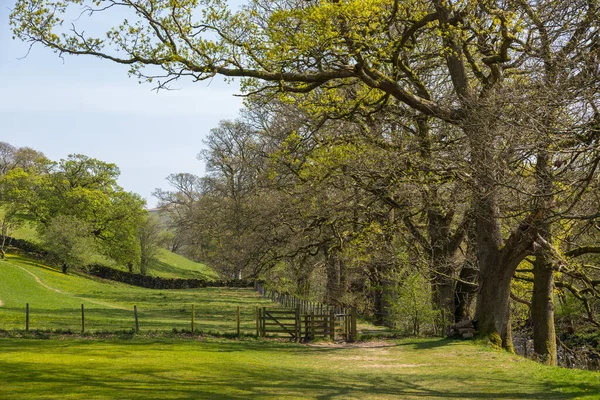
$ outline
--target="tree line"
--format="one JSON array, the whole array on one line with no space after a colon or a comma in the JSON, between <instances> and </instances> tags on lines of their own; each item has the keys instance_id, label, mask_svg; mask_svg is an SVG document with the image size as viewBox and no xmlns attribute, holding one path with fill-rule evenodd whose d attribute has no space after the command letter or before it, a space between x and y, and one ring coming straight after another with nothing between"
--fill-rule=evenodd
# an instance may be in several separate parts
<instances>
[{"instance_id":1,"label":"tree line","mask_svg":"<svg viewBox=\"0 0 600 400\"><path fill-rule=\"evenodd\" d=\"M263 272L284 274L300 293L310 293L310 273L322 267L325 278L324 297L331 301L364 301L377 311L390 307L398 293L391 289L399 283L411 282L428 288L441 327L461 318L473 318L481 335L510 350L515 303L527 307L537 353L550 364L556 363L555 298L566 307L575 301L580 329L597 326L598 180L600 10L596 1L560 0L411 1L387 0L249 1L237 11L218 0L88 2L82 1L19 0L11 14L14 35L29 43L42 45L62 54L89 55L130 66L130 74L164 88L177 79L207 80L217 75L242 78L242 89L249 97L247 115L238 122L224 122L212 132L205 155L210 174L202 180L185 174L171 176L175 191L159 194L175 217L204 233L196 249L235 274ZM86 25L107 23L105 34L96 37L86 34ZM61 27L71 15L78 17L68 31ZM187 212L202 215L202 219L185 217Z\"/></svg>"}]
</instances>

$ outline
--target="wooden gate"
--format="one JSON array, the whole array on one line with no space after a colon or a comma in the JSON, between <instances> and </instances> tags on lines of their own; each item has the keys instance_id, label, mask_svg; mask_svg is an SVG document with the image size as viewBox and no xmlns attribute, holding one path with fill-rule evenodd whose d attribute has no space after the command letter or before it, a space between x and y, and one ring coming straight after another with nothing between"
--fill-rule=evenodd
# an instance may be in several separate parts
<instances>
[{"instance_id":1,"label":"wooden gate","mask_svg":"<svg viewBox=\"0 0 600 400\"><path fill-rule=\"evenodd\" d=\"M264 307L257 310L257 335L263 337L270 335L289 337L296 342L302 341L308 341L318 338L328 338L334 341L340 339L348 341L352 341L356 339L357 334L356 323L356 313L354 309L349 311L339 312L332 310L329 312L316 312L314 311L301 313L300 307L293 309L268 309Z\"/></svg>"}]
</instances>

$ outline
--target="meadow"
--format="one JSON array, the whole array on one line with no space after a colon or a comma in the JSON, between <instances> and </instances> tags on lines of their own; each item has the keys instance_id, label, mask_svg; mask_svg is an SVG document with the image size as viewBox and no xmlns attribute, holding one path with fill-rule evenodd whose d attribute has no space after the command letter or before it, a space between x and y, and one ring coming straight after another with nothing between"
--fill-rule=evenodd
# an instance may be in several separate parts
<instances>
[{"instance_id":1,"label":"meadow","mask_svg":"<svg viewBox=\"0 0 600 400\"><path fill-rule=\"evenodd\" d=\"M151 290L99 279L91 278L87 275L72 273L67 276L58 270L22 256L9 255L7 260L0 261L0 299L4 305L0 309L0 330L25 329L25 307L29 303L30 315L30 330L58 330L79 332L81 328L81 305L84 304L86 332L111 332L131 330L135 327L133 307L137 306L140 331L154 331L191 330L192 304L195 310L195 330L220 334L230 334L237 331L236 317L237 307L240 307L242 333L250 334L255 333L255 311L257 306L264 306L272 302L261 299L252 289L212 288L181 290Z\"/></svg>"},{"instance_id":2,"label":"meadow","mask_svg":"<svg viewBox=\"0 0 600 400\"><path fill-rule=\"evenodd\" d=\"M12 255L0 262L0 361L0 399L316 399L600 399L600 373L548 367L473 341L451 341L438 338L370 341L348 344L323 341L309 344L295 344L283 339L259 339L255 337L254 312L256 307L274 305L249 289L210 288L186 290L150 290L75 274L67 275L31 259ZM242 337L236 338L235 312L239 305L242 311ZM189 335L192 303L196 310L196 335ZM24 332L26 302L31 306L30 333ZM134 333L133 304L139 309L140 334ZM86 311L86 334L79 335L82 303ZM372 328L363 322L362 329Z\"/></svg>"},{"instance_id":3,"label":"meadow","mask_svg":"<svg viewBox=\"0 0 600 400\"><path fill-rule=\"evenodd\" d=\"M448 341L439 339L405 340L366 343L354 345L305 345L268 341L135 339L129 340L44 340L0 339L0 399L283 399L582 399L598 399L600 395L600 373L547 367L519 357L468 341Z\"/></svg>"}]
</instances>

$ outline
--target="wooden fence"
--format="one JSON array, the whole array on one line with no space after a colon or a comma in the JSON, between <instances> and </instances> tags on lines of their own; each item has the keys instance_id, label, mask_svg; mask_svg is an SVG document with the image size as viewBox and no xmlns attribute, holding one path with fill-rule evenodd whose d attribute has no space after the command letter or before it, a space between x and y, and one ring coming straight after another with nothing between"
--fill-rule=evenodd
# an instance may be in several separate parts
<instances>
[{"instance_id":1,"label":"wooden fence","mask_svg":"<svg viewBox=\"0 0 600 400\"><path fill-rule=\"evenodd\" d=\"M349 313L340 314L332 310L328 313L305 312L301 312L300 306L295 309L271 309L265 307L261 308L257 308L257 336L263 337L273 335L288 337L296 342L313 340L316 338L328 338L334 341L339 340L352 341L356 340L357 336L356 313L354 308Z\"/></svg>"},{"instance_id":2,"label":"wooden fence","mask_svg":"<svg viewBox=\"0 0 600 400\"><path fill-rule=\"evenodd\" d=\"M257 335L263 337L269 335L282 335L296 341L308 341L318 338L327 338L334 340L354 341L357 337L356 316L356 308L348 309L343 307L308 301L288 294L283 294L273 290L267 290L257 281L255 288L259 294L265 298L281 304L284 308L270 309L265 307L257 309Z\"/></svg>"},{"instance_id":3,"label":"wooden fence","mask_svg":"<svg viewBox=\"0 0 600 400\"><path fill-rule=\"evenodd\" d=\"M312 312L321 314L326 313L328 314L332 311L339 314L347 313L345 312L349 311L345 308L337 305L332 305L318 302L314 302L299 298L288 294L280 293L274 290L267 289L259 282L255 282L254 287L257 292L266 299L269 299L280 304L285 308L291 308L293 309L300 308L301 313Z\"/></svg>"},{"instance_id":4,"label":"wooden fence","mask_svg":"<svg viewBox=\"0 0 600 400\"><path fill-rule=\"evenodd\" d=\"M242 329L241 324L242 320L241 313L241 307L237 306L234 310L235 314L232 324L235 323L235 332L239 338L242 334ZM140 333L140 319L137 305L133 305L131 317L132 328L136 333ZM189 315L189 327L192 334L197 332L196 326L198 321L196 315L196 308L194 304L191 304L191 312ZM32 310L29 303L25 303L25 331L28 332L31 330L31 320ZM86 315L87 315L85 306L81 303L80 310L80 318L79 322L81 329L81 334L86 333ZM177 330L177 328L168 326L168 323L161 323L162 327L158 329L154 329L154 331L163 330ZM252 327L253 321L248 319L244 321ZM105 332L111 332L110 330L102 329L98 329L98 331ZM39 313L44 314L48 310L40 310ZM227 330L222 334L228 334L232 331ZM56 329L66 329L62 325ZM63 312L68 313L67 309L62 309ZM119 323L126 323L124 319ZM247 314L252 314L251 310L245 309L251 312ZM71 332L71 327L67 330ZM183 332L186 328L181 328ZM178 316L173 317L175 320ZM73 326L73 322L69 325ZM36 314L34 309L33 314ZM183 323L183 320L178 321ZM1 330L5 327L0 327ZM246 326L246 331L249 331ZM47 327L42 329L48 329ZM1 312L0 317L2 317Z\"/></svg>"}]
</instances>

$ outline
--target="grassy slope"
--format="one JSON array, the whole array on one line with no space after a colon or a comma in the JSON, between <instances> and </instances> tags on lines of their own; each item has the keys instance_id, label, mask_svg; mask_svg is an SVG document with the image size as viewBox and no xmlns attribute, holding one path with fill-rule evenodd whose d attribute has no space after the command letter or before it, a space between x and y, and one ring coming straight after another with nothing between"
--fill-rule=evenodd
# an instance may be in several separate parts
<instances>
[{"instance_id":1,"label":"grassy slope","mask_svg":"<svg viewBox=\"0 0 600 400\"><path fill-rule=\"evenodd\" d=\"M524 359L468 342L450 342L438 340L405 340L367 347L307 346L282 343L247 341L209 341L205 342L137 339L129 341L77 341L0 339L0 398L5 399L192 399L279 399L283 398L360 399L597 399L600 394L600 373L546 367Z\"/></svg>"},{"instance_id":2,"label":"grassy slope","mask_svg":"<svg viewBox=\"0 0 600 400\"><path fill-rule=\"evenodd\" d=\"M218 274L211 268L204 264L195 262L177 254L171 252L166 249L161 249L158 258L158 262L151 266L149 273L150 275L168 278L183 278L188 279L193 278L214 280L218 278ZM12 236L19 239L27 240L33 242L39 242L39 237L37 231L30 225L26 223L21 227L13 232ZM126 271L128 269L124 266L115 265L113 261L106 258L100 255L96 255L91 263L101 263L107 265Z\"/></svg>"},{"instance_id":3,"label":"grassy slope","mask_svg":"<svg viewBox=\"0 0 600 400\"><path fill-rule=\"evenodd\" d=\"M31 306L31 329L63 329L80 330L80 305L84 304L86 311L86 328L91 331L112 331L130 329L134 326L133 305L137 305L141 330L155 330L190 329L191 305L196 305L196 329L224 333L234 332L236 306L241 306L242 320L242 330L247 333L255 332L255 306L269 304L262 300L251 289L224 289L216 288L181 290L150 290L117 283L90 279L85 276L65 275L56 270L20 257L10 256L7 261L0 261L0 299L5 304L0 309L0 329L23 329L25 321L24 309L27 302Z\"/></svg>"},{"instance_id":4,"label":"grassy slope","mask_svg":"<svg viewBox=\"0 0 600 400\"><path fill-rule=\"evenodd\" d=\"M218 274L211 268L203 264L192 261L180 255L171 252L162 248L158 258L158 262L151 267L151 275L160 276L170 278L203 278L218 279Z\"/></svg>"}]
</instances>

